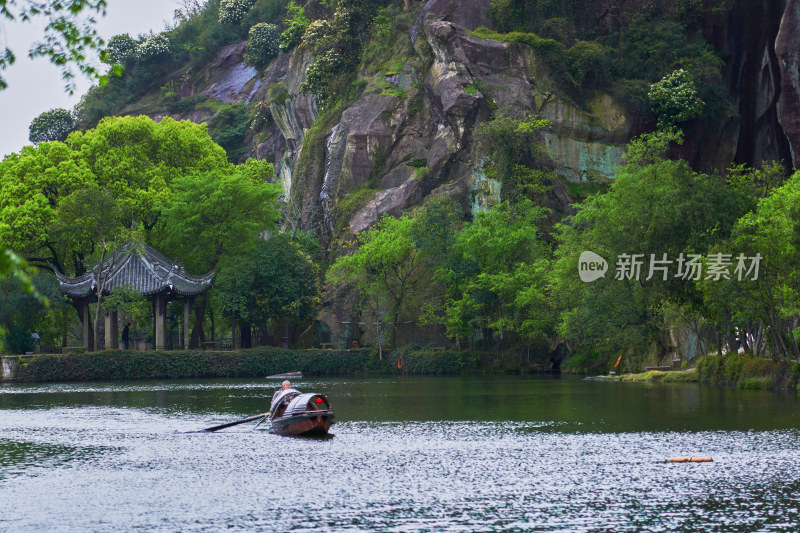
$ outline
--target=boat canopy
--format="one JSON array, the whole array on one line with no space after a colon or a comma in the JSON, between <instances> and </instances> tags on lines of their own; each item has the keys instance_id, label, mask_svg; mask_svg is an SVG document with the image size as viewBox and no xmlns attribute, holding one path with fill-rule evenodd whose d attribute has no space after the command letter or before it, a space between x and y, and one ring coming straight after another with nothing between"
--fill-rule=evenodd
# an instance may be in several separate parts
<instances>
[{"instance_id":1,"label":"boat canopy","mask_svg":"<svg viewBox=\"0 0 800 533\"><path fill-rule=\"evenodd\" d=\"M322 411L329 410L330 406L327 400L323 395L314 393L304 393L292 399L284 414L286 416L291 416L301 414L310 411Z\"/></svg>"},{"instance_id":2,"label":"boat canopy","mask_svg":"<svg viewBox=\"0 0 800 533\"><path fill-rule=\"evenodd\" d=\"M298 390L291 388L284 390L271 402L270 411L272 411L278 406L285 400L290 399L301 394Z\"/></svg>"}]
</instances>

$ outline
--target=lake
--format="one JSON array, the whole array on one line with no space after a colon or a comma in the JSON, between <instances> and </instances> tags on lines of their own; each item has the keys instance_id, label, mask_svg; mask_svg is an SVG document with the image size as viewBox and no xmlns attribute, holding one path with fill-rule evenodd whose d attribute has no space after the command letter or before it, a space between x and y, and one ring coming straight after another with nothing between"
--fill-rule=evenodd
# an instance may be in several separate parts
<instances>
[{"instance_id":1,"label":"lake","mask_svg":"<svg viewBox=\"0 0 800 533\"><path fill-rule=\"evenodd\" d=\"M797 531L800 527L800 401L796 393L736 390L690 384L597 383L564 376L488 376L339 379L305 379L292 384L300 390L327 394L337 415L330 439L316 440L276 436L245 423L213 434L195 430L265 412L279 379L47 384L7 384L0 386L0 531L376 531L385 532L592 531ZM670 464L667 458L694 455L713 456L714 463Z\"/></svg>"}]
</instances>

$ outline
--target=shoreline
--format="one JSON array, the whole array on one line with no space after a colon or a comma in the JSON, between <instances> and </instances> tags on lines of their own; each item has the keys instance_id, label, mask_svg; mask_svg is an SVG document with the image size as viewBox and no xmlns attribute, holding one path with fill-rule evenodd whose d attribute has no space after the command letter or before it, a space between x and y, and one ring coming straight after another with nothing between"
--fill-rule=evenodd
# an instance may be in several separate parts
<instances>
[{"instance_id":1,"label":"shoreline","mask_svg":"<svg viewBox=\"0 0 800 533\"><path fill-rule=\"evenodd\" d=\"M155 351L110 350L63 354L41 354L18 356L2 356L0 383L14 382L18 383L203 378L260 377L291 372L301 372L307 376L452 375L489 373L547 373L541 361L528 363L527 359L509 354L458 352L435 348L423 348L412 350L385 351L381 360L376 349L356 349L352 350L320 349L295 350L272 347L258 347L232 351L191 350Z\"/></svg>"}]
</instances>

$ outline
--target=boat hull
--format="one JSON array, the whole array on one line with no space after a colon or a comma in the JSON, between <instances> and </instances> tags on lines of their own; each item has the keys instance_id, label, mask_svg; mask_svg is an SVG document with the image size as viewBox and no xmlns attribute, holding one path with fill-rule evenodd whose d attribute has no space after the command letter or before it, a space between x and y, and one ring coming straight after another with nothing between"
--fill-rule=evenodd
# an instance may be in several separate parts
<instances>
[{"instance_id":1,"label":"boat hull","mask_svg":"<svg viewBox=\"0 0 800 533\"><path fill-rule=\"evenodd\" d=\"M272 420L271 427L274 433L281 435L298 436L326 435L333 423L334 415L332 411L325 411L323 412L310 412L297 415L283 417Z\"/></svg>"}]
</instances>

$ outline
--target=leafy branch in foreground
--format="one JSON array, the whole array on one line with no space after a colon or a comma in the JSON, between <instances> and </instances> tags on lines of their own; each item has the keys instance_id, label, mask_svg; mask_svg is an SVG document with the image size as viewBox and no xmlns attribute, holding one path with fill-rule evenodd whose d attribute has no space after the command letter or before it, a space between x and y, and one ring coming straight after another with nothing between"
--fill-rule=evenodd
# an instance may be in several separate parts
<instances>
[{"instance_id":1,"label":"leafy branch in foreground","mask_svg":"<svg viewBox=\"0 0 800 533\"><path fill-rule=\"evenodd\" d=\"M34 19L44 19L48 20L42 39L34 44L28 54L29 58L48 57L52 63L61 69L66 91L71 95L75 89L74 74L69 65L76 65L79 71L90 78L96 78L100 76L99 70L88 62L87 53L92 50L101 51L104 43L96 31L96 19L92 16L84 17L86 13L98 13L105 16L106 0L52 0L44 2L29 0L0 0L0 16L13 22L28 22ZM16 61L16 55L8 46L0 50L0 71L7 69ZM7 88L7 81L0 75L0 90Z\"/></svg>"}]
</instances>

